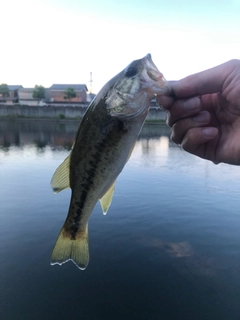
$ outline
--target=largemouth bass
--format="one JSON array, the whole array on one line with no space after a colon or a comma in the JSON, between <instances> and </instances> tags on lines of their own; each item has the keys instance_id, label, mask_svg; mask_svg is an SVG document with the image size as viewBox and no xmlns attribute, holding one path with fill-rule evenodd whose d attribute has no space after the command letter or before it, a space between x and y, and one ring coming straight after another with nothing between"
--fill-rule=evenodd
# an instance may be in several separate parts
<instances>
[{"instance_id":1,"label":"largemouth bass","mask_svg":"<svg viewBox=\"0 0 240 320\"><path fill-rule=\"evenodd\" d=\"M121 72L113 78L103 87L89 106L80 124L73 147L69 155L55 172L51 181L52 188L56 193L70 187L72 191L68 215L60 232L51 256L51 264L62 264L70 260L74 262L78 268L83 269L87 267L89 260L88 231L88 220L94 207L99 199L105 215L111 203L116 179L122 170L129 158L141 129L147 116L151 100L154 94L170 94L170 88L167 82L152 61L150 53L143 58L134 61Z\"/></svg>"}]
</instances>

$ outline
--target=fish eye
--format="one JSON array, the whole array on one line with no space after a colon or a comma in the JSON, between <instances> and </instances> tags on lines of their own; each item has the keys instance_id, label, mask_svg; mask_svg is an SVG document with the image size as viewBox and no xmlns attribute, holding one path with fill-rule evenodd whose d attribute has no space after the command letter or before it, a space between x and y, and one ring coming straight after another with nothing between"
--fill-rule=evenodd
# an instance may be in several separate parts
<instances>
[{"instance_id":1,"label":"fish eye","mask_svg":"<svg viewBox=\"0 0 240 320\"><path fill-rule=\"evenodd\" d=\"M132 77L136 75L137 73L137 69L133 67L130 67L126 70L125 75L127 77Z\"/></svg>"}]
</instances>

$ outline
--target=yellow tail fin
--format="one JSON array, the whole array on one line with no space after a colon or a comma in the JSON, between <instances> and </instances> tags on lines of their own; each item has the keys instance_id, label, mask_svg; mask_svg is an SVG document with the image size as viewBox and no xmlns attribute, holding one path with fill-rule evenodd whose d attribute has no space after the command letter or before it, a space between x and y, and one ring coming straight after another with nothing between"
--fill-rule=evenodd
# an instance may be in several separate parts
<instances>
[{"instance_id":1,"label":"yellow tail fin","mask_svg":"<svg viewBox=\"0 0 240 320\"><path fill-rule=\"evenodd\" d=\"M89 260L88 234L88 227L87 225L85 231L82 231L77 234L75 239L72 239L65 234L63 227L61 230L57 240L51 256L51 265L57 264L61 265L66 262L70 260L80 269L83 270L87 267Z\"/></svg>"}]
</instances>

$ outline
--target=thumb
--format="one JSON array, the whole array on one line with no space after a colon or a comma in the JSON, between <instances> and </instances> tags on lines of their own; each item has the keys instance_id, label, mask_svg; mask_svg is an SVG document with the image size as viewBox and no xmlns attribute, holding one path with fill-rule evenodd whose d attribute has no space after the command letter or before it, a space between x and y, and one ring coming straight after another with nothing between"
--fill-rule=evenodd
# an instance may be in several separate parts
<instances>
[{"instance_id":1,"label":"thumb","mask_svg":"<svg viewBox=\"0 0 240 320\"><path fill-rule=\"evenodd\" d=\"M224 83L227 78L236 67L234 60L232 60L212 68L195 74L189 76L178 81L172 83L171 86L176 97L181 98L192 97L192 96L208 94L220 92L221 94L223 87Z\"/></svg>"}]
</instances>

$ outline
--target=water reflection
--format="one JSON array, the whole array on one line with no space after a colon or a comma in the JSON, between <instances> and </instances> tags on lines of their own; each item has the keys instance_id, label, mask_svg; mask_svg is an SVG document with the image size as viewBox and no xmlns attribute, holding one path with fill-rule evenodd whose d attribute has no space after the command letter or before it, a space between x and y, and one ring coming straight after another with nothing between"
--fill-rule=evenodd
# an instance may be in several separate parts
<instances>
[{"instance_id":1,"label":"water reflection","mask_svg":"<svg viewBox=\"0 0 240 320\"><path fill-rule=\"evenodd\" d=\"M216 166L209 162L198 158L184 152L169 139L170 135L170 129L165 125L154 124L156 125L145 125L142 130L139 136L130 160L130 165L140 167L157 168L162 167L168 171L172 171L172 177L173 181L181 175L181 179L188 179L192 176L194 178L205 176L205 184L208 184L212 177L216 178L216 183L211 182L212 188L221 192L221 188L219 182L224 180L229 181L233 176L236 180L240 178L240 172L239 167L230 166L223 164ZM50 152L54 156L55 152L70 151L79 125L78 121L28 121L24 120L8 121L0 120L0 155L6 155L10 152L15 153L20 149L23 155L25 149L28 154L30 149L34 152L41 154L46 153L46 156L50 156ZM225 186L231 191L236 193L236 190L232 184Z\"/></svg>"},{"instance_id":2,"label":"water reflection","mask_svg":"<svg viewBox=\"0 0 240 320\"><path fill-rule=\"evenodd\" d=\"M73 141L75 137L76 131L78 127L78 123L74 122L70 122L62 123L54 121L22 121L0 121L0 129L2 133L0 140L0 144L2 148L6 151L8 151L9 147L13 145L21 147L25 145L32 144L36 146L36 148L41 149L49 145L53 147L61 146L68 150L70 150Z\"/></svg>"},{"instance_id":3,"label":"water reflection","mask_svg":"<svg viewBox=\"0 0 240 320\"><path fill-rule=\"evenodd\" d=\"M67 121L63 122L57 121L35 121L17 120L15 121L0 121L0 129L1 133L0 140L0 147L6 152L8 151L10 146L16 146L20 147L31 144L35 145L37 149L42 149L49 145L54 148L60 146L68 150L70 150L76 134L79 124L77 121ZM165 125L149 125L144 127L139 137L139 140L143 140L142 147L143 153L148 151L153 147L148 145L153 139L158 140L163 136L165 136L168 142L169 130Z\"/></svg>"}]
</instances>

